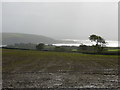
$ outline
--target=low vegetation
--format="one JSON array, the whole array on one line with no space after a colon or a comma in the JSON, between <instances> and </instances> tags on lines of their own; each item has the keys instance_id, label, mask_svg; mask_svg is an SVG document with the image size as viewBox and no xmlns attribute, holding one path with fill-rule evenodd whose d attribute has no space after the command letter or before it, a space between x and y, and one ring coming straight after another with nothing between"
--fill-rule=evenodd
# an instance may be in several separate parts
<instances>
[{"instance_id":1,"label":"low vegetation","mask_svg":"<svg viewBox=\"0 0 120 90\"><path fill-rule=\"evenodd\" d=\"M109 69L113 69L117 68L117 64L118 56L109 55L91 55L75 53L56 52L46 52L42 51L24 50L17 50L7 49L3 49L3 72L7 72L7 71L11 72L18 71L37 71L41 71L43 70L47 72L52 71L56 72L60 70L63 71L75 71L73 72L80 71L92 70Z\"/></svg>"}]
</instances>

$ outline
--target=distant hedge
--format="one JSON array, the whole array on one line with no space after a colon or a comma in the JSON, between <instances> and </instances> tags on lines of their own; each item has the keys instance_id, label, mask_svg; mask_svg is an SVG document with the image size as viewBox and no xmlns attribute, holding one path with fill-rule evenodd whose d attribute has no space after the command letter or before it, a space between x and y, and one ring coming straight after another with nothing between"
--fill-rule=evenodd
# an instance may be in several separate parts
<instances>
[{"instance_id":1,"label":"distant hedge","mask_svg":"<svg viewBox=\"0 0 120 90\"><path fill-rule=\"evenodd\" d=\"M108 51L99 53L89 52L82 52L80 53L89 54L94 54L107 55L120 55L120 51L113 52L109 52Z\"/></svg>"}]
</instances>

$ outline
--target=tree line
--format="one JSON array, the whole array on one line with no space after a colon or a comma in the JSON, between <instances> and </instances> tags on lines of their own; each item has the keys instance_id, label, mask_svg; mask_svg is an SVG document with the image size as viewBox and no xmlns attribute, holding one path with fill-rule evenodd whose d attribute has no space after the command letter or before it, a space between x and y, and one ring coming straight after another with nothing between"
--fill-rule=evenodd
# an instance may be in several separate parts
<instances>
[{"instance_id":1,"label":"tree line","mask_svg":"<svg viewBox=\"0 0 120 90\"><path fill-rule=\"evenodd\" d=\"M92 46L83 45L82 43L77 49L77 51L83 51L83 52L85 51L88 50L89 52L90 50L92 51L92 50L94 50L94 53L101 53L103 51L106 43L106 42L104 38L102 38L101 36L95 35L93 34L89 36L89 39L91 42L94 42L97 43L95 45L94 44ZM55 51L70 51L67 49L67 46L56 46L55 49L54 49ZM36 45L36 48L37 50L44 50L45 44L44 43L40 43L38 45ZM68 46L70 48L70 46ZM75 49L74 47L73 49ZM72 47L71 47L72 48ZM74 51L74 50L73 51Z\"/></svg>"}]
</instances>

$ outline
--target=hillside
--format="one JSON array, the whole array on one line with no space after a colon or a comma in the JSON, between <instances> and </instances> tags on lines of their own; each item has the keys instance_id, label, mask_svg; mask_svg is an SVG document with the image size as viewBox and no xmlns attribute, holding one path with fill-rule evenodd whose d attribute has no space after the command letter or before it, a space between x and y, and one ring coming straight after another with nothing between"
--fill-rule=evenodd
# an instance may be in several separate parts
<instances>
[{"instance_id":1,"label":"hillside","mask_svg":"<svg viewBox=\"0 0 120 90\"><path fill-rule=\"evenodd\" d=\"M2 44L5 45L12 45L16 43L34 43L34 44L42 42L42 43L49 44L58 43L58 41L48 37L40 35L29 34L15 33L2 33Z\"/></svg>"}]
</instances>

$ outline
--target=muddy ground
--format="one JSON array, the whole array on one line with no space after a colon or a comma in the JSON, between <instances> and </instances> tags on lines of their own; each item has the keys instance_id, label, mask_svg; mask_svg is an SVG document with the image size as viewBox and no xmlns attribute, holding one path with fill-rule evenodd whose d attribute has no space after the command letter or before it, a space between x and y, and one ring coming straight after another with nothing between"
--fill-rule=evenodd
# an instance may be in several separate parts
<instances>
[{"instance_id":1,"label":"muddy ground","mask_svg":"<svg viewBox=\"0 0 120 90\"><path fill-rule=\"evenodd\" d=\"M117 88L119 87L118 82L118 58L117 56L105 55L90 55L75 53L55 52L49 52L22 50L15 50L3 49L2 60L2 82L3 88L109 88L109 89L106 90L111 90L110 88Z\"/></svg>"},{"instance_id":2,"label":"muddy ground","mask_svg":"<svg viewBox=\"0 0 120 90\"><path fill-rule=\"evenodd\" d=\"M118 76L116 71L114 70L104 70L104 72L97 72L99 73L90 72L72 72L66 71L60 72L54 72L50 73L44 72L10 72L12 73L3 72L3 88L118 88Z\"/></svg>"}]
</instances>

